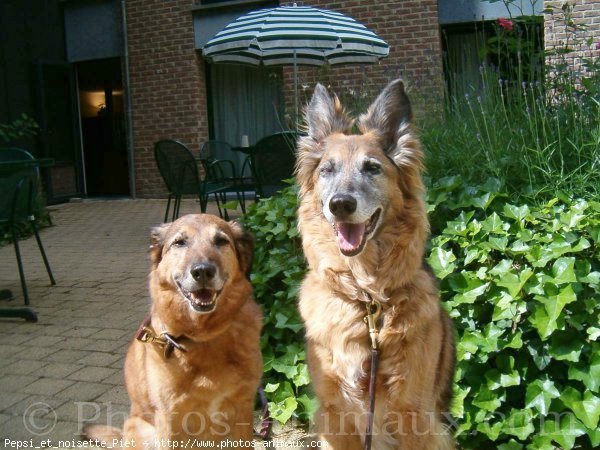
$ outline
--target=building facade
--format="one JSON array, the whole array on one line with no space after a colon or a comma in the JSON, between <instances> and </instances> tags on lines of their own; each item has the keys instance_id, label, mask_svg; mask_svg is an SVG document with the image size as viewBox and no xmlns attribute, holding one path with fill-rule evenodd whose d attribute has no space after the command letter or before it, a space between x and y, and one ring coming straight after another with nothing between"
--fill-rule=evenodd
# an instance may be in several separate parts
<instances>
[{"instance_id":1,"label":"building facade","mask_svg":"<svg viewBox=\"0 0 600 450\"><path fill-rule=\"evenodd\" d=\"M208 139L226 140L236 147L245 134L252 144L262 137L290 126L290 109L293 99L290 67L264 68L209 64L201 56L202 46L230 21L249 11L281 4L275 0L52 0L45 3L46 12L38 17L29 16L35 2L7 0L0 5L1 26L8 35L0 46L2 64L16 63L21 73L36 73L31 77L5 75L0 87L7 92L0 99L0 123L9 122L25 111L43 126L39 137L21 142L40 156L53 156L57 161L46 182L55 202L74 196L122 195L140 197L163 197L167 193L153 157L153 143L161 139L177 139L197 154ZM513 10L507 11L501 2L491 3L478 0L307 0L298 4L337 10L366 25L390 44L390 56L377 64L322 68L302 68L299 72L300 100L307 100L316 81L325 83L347 100L365 105L389 81L401 76L408 86L417 114L429 114L441 107L445 93L445 62L450 54L458 57L454 69L464 81L477 69L477 49L474 43L473 25L512 15L542 15L544 5L562 6L562 1L513 2ZM592 35L598 36L600 4L597 0L578 0L572 18L586 22ZM545 15L547 46L566 37L552 14ZM25 56L12 48L26 30L34 48ZM28 93L26 102L14 100L10 87L15 84ZM53 37L44 39L44 32Z\"/></svg>"}]
</instances>

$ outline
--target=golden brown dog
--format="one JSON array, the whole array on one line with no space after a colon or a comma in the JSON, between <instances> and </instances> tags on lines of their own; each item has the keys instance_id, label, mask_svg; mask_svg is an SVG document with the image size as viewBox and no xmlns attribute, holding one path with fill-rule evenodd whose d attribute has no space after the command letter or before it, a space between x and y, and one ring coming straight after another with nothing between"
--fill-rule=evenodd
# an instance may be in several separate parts
<instances>
[{"instance_id":1,"label":"golden brown dog","mask_svg":"<svg viewBox=\"0 0 600 450\"><path fill-rule=\"evenodd\" d=\"M153 229L151 251L152 268L148 279L152 303L150 319L129 348L125 364L125 380L131 403L131 411L123 430L94 425L85 430L86 437L112 444L142 448L174 448L176 442L189 448L199 447L199 441L252 440L254 398L262 373L262 360L259 344L262 315L252 296L252 288L247 276L252 259L253 239L238 224L224 221L215 216L201 214L186 216Z\"/></svg>"},{"instance_id":2,"label":"golden brown dog","mask_svg":"<svg viewBox=\"0 0 600 450\"><path fill-rule=\"evenodd\" d=\"M382 305L377 343L379 350L372 449L435 450L454 448L446 423L455 358L452 323L439 302L435 279L423 262L428 226L423 198L424 190L421 178L422 150L410 124L411 108L402 82L398 80L388 85L357 123L360 134L352 134L353 121L345 114L336 96L331 97L323 86L317 85L306 114L309 135L300 139L297 169L301 200L299 226L310 270L302 285L299 307L306 327L309 366L320 405L315 421L320 437L336 450L360 449L364 444L369 405L370 339L365 322L366 302L372 299Z\"/></svg>"}]
</instances>

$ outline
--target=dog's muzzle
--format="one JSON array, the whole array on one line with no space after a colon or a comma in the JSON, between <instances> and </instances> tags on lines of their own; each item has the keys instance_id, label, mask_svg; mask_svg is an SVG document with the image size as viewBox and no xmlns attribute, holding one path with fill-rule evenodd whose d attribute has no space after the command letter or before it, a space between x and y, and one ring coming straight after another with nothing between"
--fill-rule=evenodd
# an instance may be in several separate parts
<instances>
[{"instance_id":1,"label":"dog's muzzle","mask_svg":"<svg viewBox=\"0 0 600 450\"><path fill-rule=\"evenodd\" d=\"M345 256L354 256L360 253L363 249L368 239L377 227L381 213L380 207L370 216L368 220L361 222L357 222L353 217L357 211L358 205L356 198L349 194L335 194L328 203L328 207L333 217L333 226L341 253Z\"/></svg>"},{"instance_id":2,"label":"dog's muzzle","mask_svg":"<svg viewBox=\"0 0 600 450\"><path fill-rule=\"evenodd\" d=\"M202 262L193 265L189 270L189 274L183 282L176 281L177 286L180 293L189 303L191 307L195 312L202 313L210 313L215 309L218 297L221 291L215 288L215 281L217 272L217 268L212 262Z\"/></svg>"}]
</instances>

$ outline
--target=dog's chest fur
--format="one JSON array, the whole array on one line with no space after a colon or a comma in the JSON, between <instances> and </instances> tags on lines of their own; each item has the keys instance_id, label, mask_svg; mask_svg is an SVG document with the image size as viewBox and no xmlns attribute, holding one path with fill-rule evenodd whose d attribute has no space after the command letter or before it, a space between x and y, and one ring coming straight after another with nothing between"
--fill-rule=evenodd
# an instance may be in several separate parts
<instances>
[{"instance_id":1,"label":"dog's chest fur","mask_svg":"<svg viewBox=\"0 0 600 450\"><path fill-rule=\"evenodd\" d=\"M153 374L155 388L153 393L157 401L180 406L183 410L188 410L190 402L198 405L192 408L208 413L219 410L223 402L229 400L234 394L237 388L244 380L244 375L239 369L245 362L249 355L243 355L233 347L229 348L218 354L212 352L208 356L201 346L206 344L195 344L196 348L188 348L187 354L177 353L167 360L157 361L158 370ZM163 358L159 351L156 358ZM210 402L205 401L210 398Z\"/></svg>"}]
</instances>

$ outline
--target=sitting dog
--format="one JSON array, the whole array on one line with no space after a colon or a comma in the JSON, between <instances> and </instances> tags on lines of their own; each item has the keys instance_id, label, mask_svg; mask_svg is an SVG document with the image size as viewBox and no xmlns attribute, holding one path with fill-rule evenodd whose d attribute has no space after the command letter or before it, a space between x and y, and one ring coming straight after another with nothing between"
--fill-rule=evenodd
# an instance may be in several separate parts
<instances>
[{"instance_id":1,"label":"sitting dog","mask_svg":"<svg viewBox=\"0 0 600 450\"><path fill-rule=\"evenodd\" d=\"M308 135L299 139L297 173L300 189L299 228L309 269L301 289L299 307L306 327L307 357L313 385L320 402L315 421L319 436L334 450L358 450L372 438L372 449L438 450L454 448L452 436L446 426L455 359L452 322L439 301L435 278L423 261L428 227L421 176L422 150L411 126L411 107L402 82L397 80L388 85L358 121L358 134L351 133L355 122L346 115L337 97L332 97L322 85L317 86L306 113ZM366 432L373 418L372 432ZM370 404L374 398L374 415Z\"/></svg>"},{"instance_id":2,"label":"sitting dog","mask_svg":"<svg viewBox=\"0 0 600 450\"><path fill-rule=\"evenodd\" d=\"M254 399L262 373L262 360L259 343L263 315L252 296L252 288L248 278L252 258L253 238L236 223L226 222L213 215L199 214L187 216L152 229L150 251L152 266L148 280L152 302L151 311L129 348L125 363L125 382L131 402L131 411L122 431L111 427L91 425L84 432L87 438L103 441L108 445L141 448L174 448L174 441L189 448L202 446L201 441L252 441Z\"/></svg>"}]
</instances>

